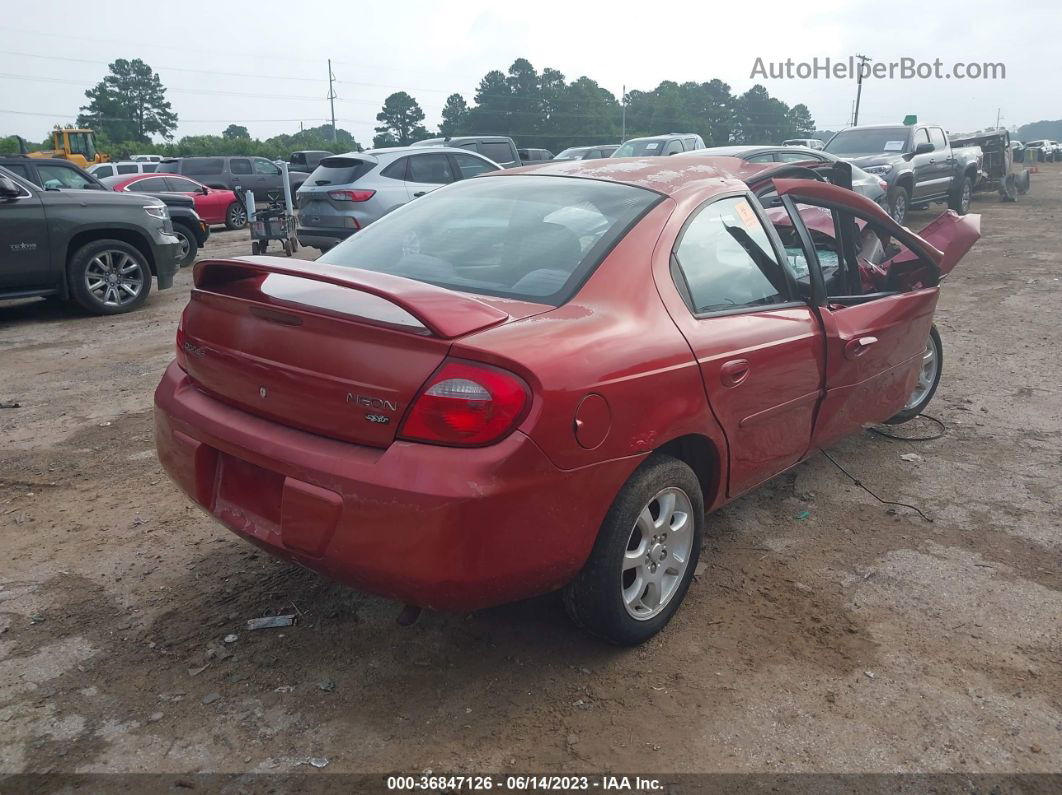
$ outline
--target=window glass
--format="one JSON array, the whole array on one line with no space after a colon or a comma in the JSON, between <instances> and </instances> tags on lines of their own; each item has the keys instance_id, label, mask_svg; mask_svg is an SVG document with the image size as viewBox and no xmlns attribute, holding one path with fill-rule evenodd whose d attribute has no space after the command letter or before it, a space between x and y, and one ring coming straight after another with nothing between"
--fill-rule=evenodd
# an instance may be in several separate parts
<instances>
[{"instance_id":1,"label":"window glass","mask_svg":"<svg viewBox=\"0 0 1062 795\"><path fill-rule=\"evenodd\" d=\"M97 169L93 172L95 177L100 178L109 177L114 175L114 171L113 167L109 165L105 165Z\"/></svg>"},{"instance_id":2,"label":"window glass","mask_svg":"<svg viewBox=\"0 0 1062 795\"><path fill-rule=\"evenodd\" d=\"M230 159L230 172L235 175L246 175L252 173L251 165L249 159L236 158Z\"/></svg>"},{"instance_id":3,"label":"window glass","mask_svg":"<svg viewBox=\"0 0 1062 795\"><path fill-rule=\"evenodd\" d=\"M416 183L435 184L447 184L454 181L453 174L448 156L444 154L413 155L410 159L410 168L409 181Z\"/></svg>"},{"instance_id":4,"label":"window glass","mask_svg":"<svg viewBox=\"0 0 1062 795\"><path fill-rule=\"evenodd\" d=\"M498 163L505 163L512 162L514 159L512 148L508 142L481 142L479 148L479 152L486 157Z\"/></svg>"},{"instance_id":5,"label":"window glass","mask_svg":"<svg viewBox=\"0 0 1062 795\"><path fill-rule=\"evenodd\" d=\"M822 162L824 159L807 151L785 151L776 153L778 160L782 162L794 162L809 161Z\"/></svg>"},{"instance_id":6,"label":"window glass","mask_svg":"<svg viewBox=\"0 0 1062 795\"><path fill-rule=\"evenodd\" d=\"M785 276L776 259L767 234L751 205L745 197L734 197L713 202L697 213L684 231L675 251L675 256L687 284L696 313L775 304L788 301Z\"/></svg>"},{"instance_id":7,"label":"window glass","mask_svg":"<svg viewBox=\"0 0 1062 795\"><path fill-rule=\"evenodd\" d=\"M747 162L757 164L771 163L775 162L773 153L762 153L746 158Z\"/></svg>"},{"instance_id":8,"label":"window glass","mask_svg":"<svg viewBox=\"0 0 1062 795\"><path fill-rule=\"evenodd\" d=\"M641 140L632 140L623 144L612 156L617 157L626 157L653 156L661 154L663 147L663 143L661 140L647 139Z\"/></svg>"},{"instance_id":9,"label":"window glass","mask_svg":"<svg viewBox=\"0 0 1062 795\"><path fill-rule=\"evenodd\" d=\"M10 164L3 167L19 176L31 182L35 181L29 178L28 168L24 165L20 164Z\"/></svg>"},{"instance_id":10,"label":"window glass","mask_svg":"<svg viewBox=\"0 0 1062 795\"><path fill-rule=\"evenodd\" d=\"M90 189L94 184L73 169L52 165L38 165L37 168L42 187L47 188Z\"/></svg>"},{"instance_id":11,"label":"window glass","mask_svg":"<svg viewBox=\"0 0 1062 795\"><path fill-rule=\"evenodd\" d=\"M938 151L943 150L946 146L946 140L942 129L934 127L935 128L929 128L929 137L930 141Z\"/></svg>"},{"instance_id":12,"label":"window glass","mask_svg":"<svg viewBox=\"0 0 1062 795\"><path fill-rule=\"evenodd\" d=\"M839 132L833 136L825 148L826 151L840 156L892 152L899 153L905 151L905 146L910 134L910 128L900 127L862 129L857 128Z\"/></svg>"},{"instance_id":13,"label":"window glass","mask_svg":"<svg viewBox=\"0 0 1062 795\"><path fill-rule=\"evenodd\" d=\"M129 185L127 189L135 192L158 191L166 191L170 190L167 184L167 178L161 177L153 177L139 180Z\"/></svg>"},{"instance_id":14,"label":"window glass","mask_svg":"<svg viewBox=\"0 0 1062 795\"><path fill-rule=\"evenodd\" d=\"M684 151L681 140L676 140L669 141L664 152L665 155L670 155L679 153Z\"/></svg>"},{"instance_id":15,"label":"window glass","mask_svg":"<svg viewBox=\"0 0 1062 795\"><path fill-rule=\"evenodd\" d=\"M144 173L155 173L158 168L158 162L145 162L142 167Z\"/></svg>"},{"instance_id":16,"label":"window glass","mask_svg":"<svg viewBox=\"0 0 1062 795\"><path fill-rule=\"evenodd\" d=\"M409 161L409 157L403 157L398 159L386 167L380 172L382 176L392 179L401 180L406 180L407 168Z\"/></svg>"},{"instance_id":17,"label":"window glass","mask_svg":"<svg viewBox=\"0 0 1062 795\"><path fill-rule=\"evenodd\" d=\"M134 164L119 164L115 166L117 174L133 174L140 173L138 165Z\"/></svg>"},{"instance_id":18,"label":"window glass","mask_svg":"<svg viewBox=\"0 0 1062 795\"><path fill-rule=\"evenodd\" d=\"M460 153L456 153L452 155L456 162L459 170L461 179L466 179L485 172L497 170L497 167L483 159L472 155Z\"/></svg>"},{"instance_id":19,"label":"window glass","mask_svg":"<svg viewBox=\"0 0 1062 795\"><path fill-rule=\"evenodd\" d=\"M222 158L188 158L184 162L181 172L190 175L218 175L223 173L223 162Z\"/></svg>"},{"instance_id":20,"label":"window glass","mask_svg":"<svg viewBox=\"0 0 1062 795\"><path fill-rule=\"evenodd\" d=\"M916 146L920 144L926 143L930 143L929 136L927 130L924 128L916 131L914 142Z\"/></svg>"},{"instance_id":21,"label":"window glass","mask_svg":"<svg viewBox=\"0 0 1062 795\"><path fill-rule=\"evenodd\" d=\"M167 178L168 190L176 192L196 193L202 188L199 184L191 180L172 177Z\"/></svg>"},{"instance_id":22,"label":"window glass","mask_svg":"<svg viewBox=\"0 0 1062 795\"><path fill-rule=\"evenodd\" d=\"M461 181L433 192L370 225L323 255L318 262L388 273L467 292L508 297L556 305L566 301L637 218L662 199L658 194L636 187L610 182L535 176L504 176Z\"/></svg>"},{"instance_id":23,"label":"window glass","mask_svg":"<svg viewBox=\"0 0 1062 795\"><path fill-rule=\"evenodd\" d=\"M254 158L254 170L256 174L275 176L281 173L279 168L271 162L261 158Z\"/></svg>"}]
</instances>

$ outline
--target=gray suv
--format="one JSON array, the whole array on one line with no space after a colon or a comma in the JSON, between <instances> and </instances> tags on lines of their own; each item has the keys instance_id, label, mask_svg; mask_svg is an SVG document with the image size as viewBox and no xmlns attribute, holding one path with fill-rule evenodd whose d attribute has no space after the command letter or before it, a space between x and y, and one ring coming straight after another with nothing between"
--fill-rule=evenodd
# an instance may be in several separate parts
<instances>
[{"instance_id":1,"label":"gray suv","mask_svg":"<svg viewBox=\"0 0 1062 795\"><path fill-rule=\"evenodd\" d=\"M298 239L302 245L327 250L360 229L400 206L441 186L501 168L496 162L464 149L449 147L434 148L428 151L415 147L392 147L344 154L325 158L297 192Z\"/></svg>"},{"instance_id":2,"label":"gray suv","mask_svg":"<svg viewBox=\"0 0 1062 795\"><path fill-rule=\"evenodd\" d=\"M267 158L246 156L206 156L165 159L159 163L157 172L178 174L192 178L210 188L234 190L253 190L257 202L280 198L283 192L281 169ZM310 175L306 172L289 170L289 182L294 193Z\"/></svg>"},{"instance_id":3,"label":"gray suv","mask_svg":"<svg viewBox=\"0 0 1062 795\"><path fill-rule=\"evenodd\" d=\"M445 138L432 138L413 143L413 147L453 147L475 152L491 160L504 168L515 168L523 164L513 139L509 137L485 135L481 136L464 136Z\"/></svg>"}]
</instances>

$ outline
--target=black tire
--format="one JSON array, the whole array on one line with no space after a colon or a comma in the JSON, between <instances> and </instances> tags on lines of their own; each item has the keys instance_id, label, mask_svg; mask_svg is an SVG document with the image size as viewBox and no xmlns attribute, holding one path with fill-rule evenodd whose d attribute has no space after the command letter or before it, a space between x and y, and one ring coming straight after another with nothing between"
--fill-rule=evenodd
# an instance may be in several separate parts
<instances>
[{"instance_id":1,"label":"black tire","mask_svg":"<svg viewBox=\"0 0 1062 795\"><path fill-rule=\"evenodd\" d=\"M910 194L907 188L901 185L896 185L889 189L887 196L888 204L888 211L890 215L896 223L902 225L906 219L907 214L910 207Z\"/></svg>"},{"instance_id":2,"label":"black tire","mask_svg":"<svg viewBox=\"0 0 1062 795\"><path fill-rule=\"evenodd\" d=\"M935 372L928 390L916 404L905 408L893 417L887 420L887 424L893 425L902 424L913 419L922 413L932 400L938 387L943 370L944 360L942 342L938 331L934 325L931 329L928 344L935 346L936 365Z\"/></svg>"},{"instance_id":3,"label":"black tire","mask_svg":"<svg viewBox=\"0 0 1062 795\"><path fill-rule=\"evenodd\" d=\"M121 314L138 308L146 301L152 285L152 275L146 256L129 244L119 240L101 239L84 245L70 257L67 271L71 296L84 309L94 314L105 315ZM129 290L136 290L131 296Z\"/></svg>"},{"instance_id":4,"label":"black tire","mask_svg":"<svg viewBox=\"0 0 1062 795\"><path fill-rule=\"evenodd\" d=\"M948 203L949 208L960 215L964 215L969 212L973 191L973 181L969 176L965 176L951 196Z\"/></svg>"},{"instance_id":5,"label":"black tire","mask_svg":"<svg viewBox=\"0 0 1062 795\"><path fill-rule=\"evenodd\" d=\"M681 605L693 576L699 557L705 519L700 483L691 468L683 462L664 454L654 454L635 471L620 490L605 518L590 556L580 573L563 591L563 600L568 614L574 622L591 635L614 644L629 646L643 643L663 629ZM692 507L688 520L692 520L692 543L681 578L659 612L645 619L636 618L630 614L624 600L624 561L639 515L652 504L655 495L668 488L677 489L684 493Z\"/></svg>"},{"instance_id":6,"label":"black tire","mask_svg":"<svg viewBox=\"0 0 1062 795\"><path fill-rule=\"evenodd\" d=\"M237 201L230 204L226 212L225 221L225 227L229 230L236 230L244 228L247 224L247 213L246 209L241 202Z\"/></svg>"},{"instance_id":7,"label":"black tire","mask_svg":"<svg viewBox=\"0 0 1062 795\"><path fill-rule=\"evenodd\" d=\"M178 262L181 267L185 267L194 263L198 253L199 247L194 231L188 226L182 223L174 223L173 226L174 233L178 238L180 242L180 250L184 254L178 253Z\"/></svg>"}]
</instances>

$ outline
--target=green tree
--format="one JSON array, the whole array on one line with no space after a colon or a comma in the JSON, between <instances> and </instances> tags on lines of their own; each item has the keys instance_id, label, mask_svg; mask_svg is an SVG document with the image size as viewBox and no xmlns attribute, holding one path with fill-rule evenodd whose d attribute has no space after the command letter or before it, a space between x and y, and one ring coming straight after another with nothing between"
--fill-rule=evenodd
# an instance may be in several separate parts
<instances>
[{"instance_id":1,"label":"green tree","mask_svg":"<svg viewBox=\"0 0 1062 795\"><path fill-rule=\"evenodd\" d=\"M527 59L517 58L510 67L505 81L509 90L509 109L510 123L509 134L515 136L525 136L533 141L543 130L544 125L542 96L538 72Z\"/></svg>"},{"instance_id":2,"label":"green tree","mask_svg":"<svg viewBox=\"0 0 1062 795\"><path fill-rule=\"evenodd\" d=\"M467 121L468 107L466 102L462 95L457 92L448 96L442 111L442 122L439 127L439 134L445 137L451 137L460 133Z\"/></svg>"},{"instance_id":3,"label":"green tree","mask_svg":"<svg viewBox=\"0 0 1062 795\"><path fill-rule=\"evenodd\" d=\"M500 70L492 70L485 75L480 82L475 95L476 107L470 111L468 132L476 134L491 134L510 135L510 88L505 76Z\"/></svg>"},{"instance_id":4,"label":"green tree","mask_svg":"<svg viewBox=\"0 0 1062 795\"><path fill-rule=\"evenodd\" d=\"M134 141L148 143L151 135L159 135L165 140L171 140L178 120L165 96L165 89L157 73L140 59L118 59L109 65L110 73L94 87L84 92L90 103L81 108L77 123L99 131L112 141Z\"/></svg>"},{"instance_id":5,"label":"green tree","mask_svg":"<svg viewBox=\"0 0 1062 795\"><path fill-rule=\"evenodd\" d=\"M770 96L765 87L757 84L740 96L736 103L737 131L741 143L750 144L760 144L779 143L787 137L790 129L788 117L789 108L782 102Z\"/></svg>"},{"instance_id":6,"label":"green tree","mask_svg":"<svg viewBox=\"0 0 1062 795\"><path fill-rule=\"evenodd\" d=\"M793 106L789 111L787 115L787 119L792 133L792 137L812 137L815 130L815 122L811 115L807 106L801 103Z\"/></svg>"},{"instance_id":7,"label":"green tree","mask_svg":"<svg viewBox=\"0 0 1062 795\"><path fill-rule=\"evenodd\" d=\"M396 92L387 97L381 111L375 119L382 124L374 130L379 134L374 137L374 146L408 145L427 136L427 131L422 124L425 117L424 113L414 98L405 92Z\"/></svg>"},{"instance_id":8,"label":"green tree","mask_svg":"<svg viewBox=\"0 0 1062 795\"><path fill-rule=\"evenodd\" d=\"M226 139L250 139L250 135L248 129L244 126L234 124L230 124L222 133L222 137Z\"/></svg>"}]
</instances>

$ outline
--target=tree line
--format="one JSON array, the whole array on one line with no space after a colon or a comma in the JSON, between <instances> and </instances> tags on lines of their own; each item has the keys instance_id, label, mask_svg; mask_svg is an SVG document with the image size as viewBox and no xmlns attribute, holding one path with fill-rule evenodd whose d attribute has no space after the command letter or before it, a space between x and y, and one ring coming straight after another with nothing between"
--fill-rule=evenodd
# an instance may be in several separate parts
<instances>
[{"instance_id":1,"label":"tree line","mask_svg":"<svg viewBox=\"0 0 1062 795\"><path fill-rule=\"evenodd\" d=\"M560 71L547 67L540 72L525 58L517 58L506 72L491 70L481 79L470 104L461 93L450 94L444 105L438 135L498 134L512 137L520 147L543 148L556 152L569 146L617 142L621 139L670 132L698 133L709 146L746 143L779 143L787 138L812 137L816 125L806 105L789 106L758 85L737 96L727 83L714 79L704 83L664 81L651 91L632 90L620 99L586 75L568 83ZM405 145L430 135L423 123L425 116L416 99L406 92L396 92L387 98L379 115L373 146Z\"/></svg>"},{"instance_id":2,"label":"tree line","mask_svg":"<svg viewBox=\"0 0 1062 795\"><path fill-rule=\"evenodd\" d=\"M374 147L404 145L435 135L497 134L511 136L520 147L543 148L557 152L569 146L618 142L623 138L671 132L698 133L709 146L736 143L778 143L787 138L812 137L816 126L806 105L789 106L758 85L736 95L728 84L716 79L701 83L665 81L650 91L632 90L619 98L586 75L569 82L561 72L548 66L540 72L525 58L517 58L506 71L489 70L480 81L470 101L458 92L447 97L437 130L428 130L423 110L412 95L401 90L388 96L376 118ZM219 135L174 136L179 119L166 98L166 89L158 75L141 59L119 59L109 65L109 74L85 93L88 102L80 108L77 123L97 131L97 148L116 159L139 153L172 156L239 154L279 158L303 148L343 152L362 149L349 131L337 129L334 141L330 124L263 139L252 138L244 125L232 124ZM0 154L17 151L13 138L0 142ZM50 149L50 135L34 149Z\"/></svg>"}]
</instances>

